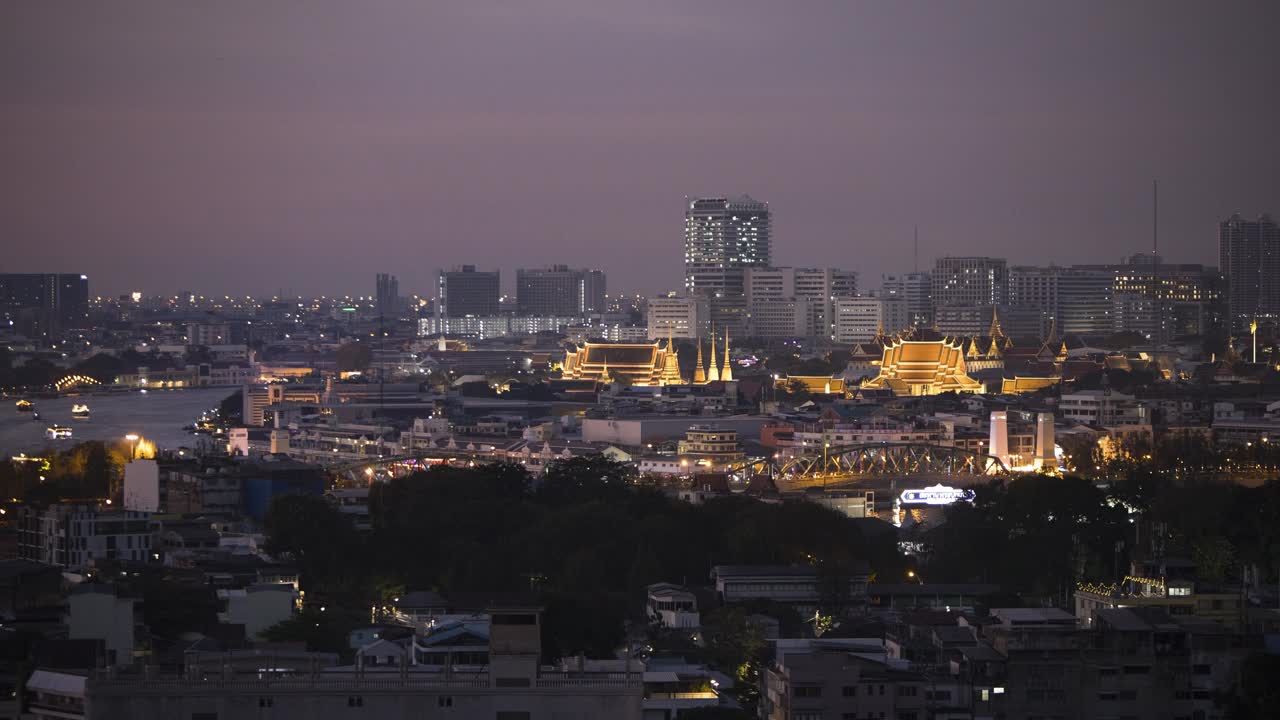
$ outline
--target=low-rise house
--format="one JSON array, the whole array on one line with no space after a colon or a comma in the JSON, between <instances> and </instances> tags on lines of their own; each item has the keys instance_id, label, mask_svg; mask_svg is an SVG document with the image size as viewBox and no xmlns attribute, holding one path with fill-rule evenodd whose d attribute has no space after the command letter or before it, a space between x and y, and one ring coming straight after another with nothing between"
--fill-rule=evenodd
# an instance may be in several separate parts
<instances>
[{"instance_id":1,"label":"low-rise house","mask_svg":"<svg viewBox=\"0 0 1280 720\"><path fill-rule=\"evenodd\" d=\"M106 661L109 665L126 665L132 663L135 644L135 621L136 599L120 593L120 589L113 585L94 583L84 583L73 588L68 598L67 626L69 638L75 640L101 640L105 643Z\"/></svg>"},{"instance_id":2,"label":"low-rise house","mask_svg":"<svg viewBox=\"0 0 1280 720\"><path fill-rule=\"evenodd\" d=\"M712 569L711 577L721 601L728 603L767 600L793 606L803 615L811 615L824 605L842 605L849 608L865 605L869 570L863 565L851 571L842 592L828 596L819 580L817 568L812 566L718 565Z\"/></svg>"},{"instance_id":3,"label":"low-rise house","mask_svg":"<svg viewBox=\"0 0 1280 720\"><path fill-rule=\"evenodd\" d=\"M259 638L263 631L292 617L298 596L296 590L288 584L261 583L238 589L223 589L216 591L222 609L218 614L219 622L244 625L246 636L252 639Z\"/></svg>"},{"instance_id":4,"label":"low-rise house","mask_svg":"<svg viewBox=\"0 0 1280 720\"><path fill-rule=\"evenodd\" d=\"M646 612L651 622L657 622L669 629L695 629L700 627L700 618L695 595L681 586L669 583L658 583L647 586Z\"/></svg>"}]
</instances>

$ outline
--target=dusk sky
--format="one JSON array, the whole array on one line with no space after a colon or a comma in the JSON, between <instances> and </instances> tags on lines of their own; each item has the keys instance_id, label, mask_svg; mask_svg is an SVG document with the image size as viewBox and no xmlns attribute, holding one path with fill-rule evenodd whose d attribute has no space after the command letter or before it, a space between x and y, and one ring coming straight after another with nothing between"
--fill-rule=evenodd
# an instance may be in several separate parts
<instances>
[{"instance_id":1,"label":"dusk sky","mask_svg":"<svg viewBox=\"0 0 1280 720\"><path fill-rule=\"evenodd\" d=\"M516 267L559 263L603 267L612 292L659 292L681 284L683 196L748 193L773 207L775 264L845 267L861 271L863 288L878 287L880 273L912 269L911 226L919 224L922 267L941 254L991 254L1019 263L1111 262L1151 247L1151 180L1161 180L1161 252L1169 261L1216 263L1216 223L1232 211L1280 213L1280 3L990 2L483 2L6 2L0 12L0 271L87 272L95 293L371 293L378 270L397 273L403 294L430 293L435 269L464 262L502 270L509 288Z\"/></svg>"}]
</instances>

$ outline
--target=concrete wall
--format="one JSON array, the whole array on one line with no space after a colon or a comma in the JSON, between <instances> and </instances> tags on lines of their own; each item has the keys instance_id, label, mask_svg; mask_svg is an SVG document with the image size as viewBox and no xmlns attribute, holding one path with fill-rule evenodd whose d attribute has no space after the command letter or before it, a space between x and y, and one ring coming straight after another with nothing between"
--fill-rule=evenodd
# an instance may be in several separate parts
<instances>
[{"instance_id":1,"label":"concrete wall","mask_svg":"<svg viewBox=\"0 0 1280 720\"><path fill-rule=\"evenodd\" d=\"M155 512L160 511L160 475L158 463L153 459L137 459L130 462L125 466L123 495L124 508L128 510Z\"/></svg>"}]
</instances>

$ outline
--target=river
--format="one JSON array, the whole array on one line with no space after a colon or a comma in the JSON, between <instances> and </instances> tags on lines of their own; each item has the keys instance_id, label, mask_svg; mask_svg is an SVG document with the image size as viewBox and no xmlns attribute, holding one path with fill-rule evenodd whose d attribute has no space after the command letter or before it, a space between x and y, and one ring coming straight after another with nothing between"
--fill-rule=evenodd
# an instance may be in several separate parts
<instances>
[{"instance_id":1,"label":"river","mask_svg":"<svg viewBox=\"0 0 1280 720\"><path fill-rule=\"evenodd\" d=\"M199 439L208 437L189 434L183 428L195 422L201 414L215 409L223 399L236 392L236 388L192 389L134 391L123 393L87 394L49 399L33 399L40 420L33 420L32 413L15 411L15 398L8 398L0 409L0 453L7 457L21 452L36 453L48 447L65 448L85 440L116 441L133 432L156 444L157 449L175 449L181 447L194 447ZM45 429L54 424L70 427L74 436L67 440L48 440ZM73 419L71 407L78 402L88 405L91 411L89 419Z\"/></svg>"}]
</instances>

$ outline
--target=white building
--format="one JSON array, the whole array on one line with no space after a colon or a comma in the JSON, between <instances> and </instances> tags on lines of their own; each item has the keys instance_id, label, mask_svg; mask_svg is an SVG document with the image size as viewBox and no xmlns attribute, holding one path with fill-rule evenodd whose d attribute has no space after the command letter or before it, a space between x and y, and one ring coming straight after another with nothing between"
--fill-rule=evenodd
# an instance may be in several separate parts
<instances>
[{"instance_id":1,"label":"white building","mask_svg":"<svg viewBox=\"0 0 1280 720\"><path fill-rule=\"evenodd\" d=\"M704 297L688 296L659 296L649 298L647 302L647 336L650 341L673 337L679 339L691 339L708 336L710 313L708 300Z\"/></svg>"},{"instance_id":2,"label":"white building","mask_svg":"<svg viewBox=\"0 0 1280 720\"><path fill-rule=\"evenodd\" d=\"M787 297L776 299L753 301L748 304L749 315L748 332L752 337L763 338L779 338L784 339L813 337L818 334L815 316L818 311L818 303L808 298L800 297Z\"/></svg>"},{"instance_id":3,"label":"white building","mask_svg":"<svg viewBox=\"0 0 1280 720\"><path fill-rule=\"evenodd\" d=\"M769 267L747 269L744 280L747 303L754 329L750 333L758 337L796 337L795 333L762 334L761 328L777 327L780 332L783 328L778 325L777 312L769 310L775 303L798 301L796 309L808 312L804 336L830 337L833 331L833 302L840 298L853 297L857 292L857 274L853 271L830 268ZM758 317L762 312L773 316L762 321Z\"/></svg>"},{"instance_id":4,"label":"white building","mask_svg":"<svg viewBox=\"0 0 1280 720\"><path fill-rule=\"evenodd\" d=\"M1122 425L1141 425L1150 423L1150 417L1146 407L1136 400L1134 396L1102 389L1098 390L1083 390L1073 393L1062 395L1059 406L1063 419L1099 426Z\"/></svg>"},{"instance_id":5,"label":"white building","mask_svg":"<svg viewBox=\"0 0 1280 720\"><path fill-rule=\"evenodd\" d=\"M536 609L492 610L486 665L463 673L436 666L333 666L334 658L313 653L291 656L282 650L187 656L182 673L162 674L154 666L137 671L94 672L85 686L87 720L114 718L195 719L270 717L276 720L321 720L356 717L402 720L425 718L485 718L543 720L558 718L642 719L643 675L629 666L617 673L541 666L540 623ZM266 661L274 671L264 672Z\"/></svg>"},{"instance_id":6,"label":"white building","mask_svg":"<svg viewBox=\"0 0 1280 720\"><path fill-rule=\"evenodd\" d=\"M103 640L107 654L105 659L108 665L127 665L132 663L135 637L135 599L128 597L120 597L114 585L88 583L74 587L68 598L67 626L69 639Z\"/></svg>"},{"instance_id":7,"label":"white building","mask_svg":"<svg viewBox=\"0 0 1280 720\"><path fill-rule=\"evenodd\" d=\"M929 327L933 320L933 309L931 279L930 273L921 271L906 273L881 275L881 297L903 300L906 304L906 311L909 323L916 327Z\"/></svg>"},{"instance_id":8,"label":"white building","mask_svg":"<svg viewBox=\"0 0 1280 720\"><path fill-rule=\"evenodd\" d=\"M767 600L794 606L802 615L815 612L822 602L822 591L816 567L810 566L723 565L714 566L711 574L717 592L724 603L747 602L755 600ZM867 588L868 572L864 570L851 571L848 577L847 598L852 605L865 601Z\"/></svg>"},{"instance_id":9,"label":"white building","mask_svg":"<svg viewBox=\"0 0 1280 720\"><path fill-rule=\"evenodd\" d=\"M291 584L263 583L248 586L242 589L221 589L217 591L219 603L223 606L218 615L220 623L244 625L246 637L258 640L261 632L291 617L297 598L297 592Z\"/></svg>"},{"instance_id":10,"label":"white building","mask_svg":"<svg viewBox=\"0 0 1280 720\"><path fill-rule=\"evenodd\" d=\"M661 623L664 627L674 629L695 629L700 627L700 618L695 595L680 586L669 583L657 583L647 587L646 612L651 621Z\"/></svg>"},{"instance_id":11,"label":"white building","mask_svg":"<svg viewBox=\"0 0 1280 720\"><path fill-rule=\"evenodd\" d=\"M906 301L898 298L886 297L865 296L849 298L838 298L833 302L834 329L833 338L836 342L845 344L871 342L879 332L889 334L908 328L911 322Z\"/></svg>"},{"instance_id":12,"label":"white building","mask_svg":"<svg viewBox=\"0 0 1280 720\"><path fill-rule=\"evenodd\" d=\"M73 673L47 670L35 670L25 684L27 712L19 717L34 720L75 720L86 717L85 708L85 687L87 678L83 675Z\"/></svg>"},{"instance_id":13,"label":"white building","mask_svg":"<svg viewBox=\"0 0 1280 720\"><path fill-rule=\"evenodd\" d=\"M126 464L124 470L123 501L124 509L152 513L161 511L161 494L160 469L156 459L135 459Z\"/></svg>"},{"instance_id":14,"label":"white building","mask_svg":"<svg viewBox=\"0 0 1280 720\"><path fill-rule=\"evenodd\" d=\"M230 325L226 323L188 323L186 330L187 344L193 346L206 346L225 345L230 343Z\"/></svg>"},{"instance_id":15,"label":"white building","mask_svg":"<svg viewBox=\"0 0 1280 720\"><path fill-rule=\"evenodd\" d=\"M64 567L74 571L82 571L92 566L95 560L110 559L145 561L151 552L152 535L149 525L149 513L124 510L102 510L91 504L64 504L44 508L24 507L20 509L18 547L19 557Z\"/></svg>"}]
</instances>

